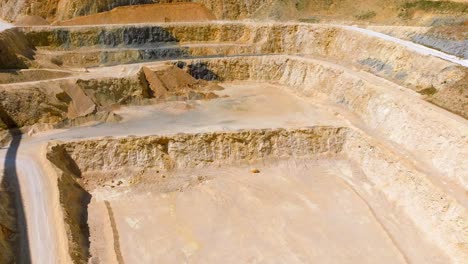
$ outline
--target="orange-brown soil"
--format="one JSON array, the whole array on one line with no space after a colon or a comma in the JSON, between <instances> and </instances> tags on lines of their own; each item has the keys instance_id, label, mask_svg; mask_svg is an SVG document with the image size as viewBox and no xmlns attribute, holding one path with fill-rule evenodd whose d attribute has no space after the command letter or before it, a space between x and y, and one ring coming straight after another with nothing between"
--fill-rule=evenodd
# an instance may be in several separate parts
<instances>
[{"instance_id":1,"label":"orange-brown soil","mask_svg":"<svg viewBox=\"0 0 468 264\"><path fill-rule=\"evenodd\" d=\"M132 6L118 7L110 11L86 16L74 18L69 20L56 22L57 25L71 26L78 25L109 24L147 23L158 22L172 22L195 21L203 21L214 20L215 16L204 5L196 3L176 3L172 4L155 4Z\"/></svg>"}]
</instances>

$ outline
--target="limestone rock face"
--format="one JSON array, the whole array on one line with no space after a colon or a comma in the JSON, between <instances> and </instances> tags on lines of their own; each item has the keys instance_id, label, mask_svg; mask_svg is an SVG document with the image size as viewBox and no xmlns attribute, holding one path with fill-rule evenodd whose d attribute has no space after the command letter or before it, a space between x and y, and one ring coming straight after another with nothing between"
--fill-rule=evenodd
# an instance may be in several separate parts
<instances>
[{"instance_id":1,"label":"limestone rock face","mask_svg":"<svg viewBox=\"0 0 468 264\"><path fill-rule=\"evenodd\" d=\"M60 96L60 94L64 92L56 85L48 85L48 87L32 87L24 89L0 89L0 108L1 106L8 117L15 122L13 126L17 127L30 126L39 123L53 123L57 122L65 117L67 110L67 102L70 98L67 96Z\"/></svg>"},{"instance_id":2,"label":"limestone rock face","mask_svg":"<svg viewBox=\"0 0 468 264\"><path fill-rule=\"evenodd\" d=\"M303 157L329 153L335 154L341 151L348 129L333 127L316 127L291 131L283 129L235 132L196 134L180 134L169 137L152 136L140 138L130 138L88 141L66 144L62 145L67 154L77 165L82 173L105 170L110 174L114 171L126 168L137 171L147 168L152 168L168 170L176 168L191 168L215 164L231 164L237 162L252 162L270 158ZM51 144L51 151L56 146ZM115 150L110 154L109 149Z\"/></svg>"}]
</instances>

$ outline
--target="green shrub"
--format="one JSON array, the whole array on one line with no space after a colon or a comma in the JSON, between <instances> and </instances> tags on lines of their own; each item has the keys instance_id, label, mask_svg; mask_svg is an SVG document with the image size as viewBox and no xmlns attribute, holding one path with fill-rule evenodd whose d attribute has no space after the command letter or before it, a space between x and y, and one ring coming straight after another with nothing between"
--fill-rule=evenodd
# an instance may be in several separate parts
<instances>
[{"instance_id":1,"label":"green shrub","mask_svg":"<svg viewBox=\"0 0 468 264\"><path fill-rule=\"evenodd\" d=\"M402 4L398 16L404 18L409 18L415 10L429 11L441 13L446 13L448 12L453 13L457 13L468 14L468 3L455 2L443 1L417 0L419 1L409 1Z\"/></svg>"},{"instance_id":2,"label":"green shrub","mask_svg":"<svg viewBox=\"0 0 468 264\"><path fill-rule=\"evenodd\" d=\"M365 11L367 12L363 12L354 16L356 19L361 20L365 20L373 18L376 16L376 12L372 11Z\"/></svg>"},{"instance_id":3,"label":"green shrub","mask_svg":"<svg viewBox=\"0 0 468 264\"><path fill-rule=\"evenodd\" d=\"M316 17L309 17L307 18L301 18L300 17L299 22L308 23L319 23L320 21L320 19Z\"/></svg>"}]
</instances>

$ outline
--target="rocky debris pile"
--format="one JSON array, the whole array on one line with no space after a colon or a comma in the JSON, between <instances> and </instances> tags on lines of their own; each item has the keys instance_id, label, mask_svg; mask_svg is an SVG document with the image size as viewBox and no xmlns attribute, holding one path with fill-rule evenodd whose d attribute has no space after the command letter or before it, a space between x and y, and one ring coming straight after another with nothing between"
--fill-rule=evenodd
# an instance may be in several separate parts
<instances>
[{"instance_id":1,"label":"rocky debris pile","mask_svg":"<svg viewBox=\"0 0 468 264\"><path fill-rule=\"evenodd\" d=\"M31 65L31 61L33 58L34 52L34 48L29 42L25 36L20 30L14 29L8 29L0 32L0 69L22 69L27 68Z\"/></svg>"},{"instance_id":2,"label":"rocky debris pile","mask_svg":"<svg viewBox=\"0 0 468 264\"><path fill-rule=\"evenodd\" d=\"M222 87L214 83L210 83L204 80L198 80L176 66L165 64L163 65L158 65L150 68L146 66L142 69L147 81L153 97L157 99L176 100L196 100L213 99L219 97L212 91L223 90Z\"/></svg>"}]
</instances>

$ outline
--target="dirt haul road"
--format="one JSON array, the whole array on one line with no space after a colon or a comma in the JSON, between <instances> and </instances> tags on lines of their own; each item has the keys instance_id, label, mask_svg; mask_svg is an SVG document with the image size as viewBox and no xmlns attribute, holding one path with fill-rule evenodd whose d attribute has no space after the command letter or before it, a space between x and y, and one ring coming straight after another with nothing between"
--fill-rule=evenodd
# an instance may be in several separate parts
<instances>
[{"instance_id":1,"label":"dirt haul road","mask_svg":"<svg viewBox=\"0 0 468 264\"><path fill-rule=\"evenodd\" d=\"M428 55L437 57L457 64L468 68L468 60L457 57L422 45L414 43L410 41L404 40L394 37L378 32L367 29L362 28L355 26L343 26L344 28L349 29L382 39L393 42L408 48L413 51L424 55Z\"/></svg>"}]
</instances>

